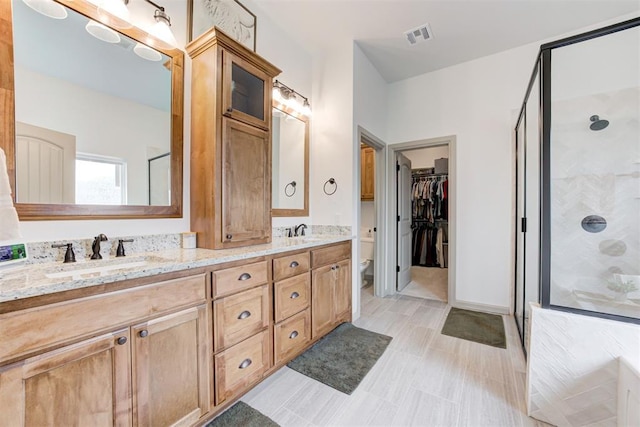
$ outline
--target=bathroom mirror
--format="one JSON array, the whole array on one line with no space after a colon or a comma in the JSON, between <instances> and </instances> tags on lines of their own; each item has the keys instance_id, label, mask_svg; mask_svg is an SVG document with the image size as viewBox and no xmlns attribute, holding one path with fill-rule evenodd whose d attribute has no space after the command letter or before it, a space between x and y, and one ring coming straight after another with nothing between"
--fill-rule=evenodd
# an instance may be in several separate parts
<instances>
[{"instance_id":1,"label":"bathroom mirror","mask_svg":"<svg viewBox=\"0 0 640 427\"><path fill-rule=\"evenodd\" d=\"M276 217L291 216L308 216L308 186L309 142L309 121L307 117L299 114L285 107L274 107L272 113L272 216Z\"/></svg>"},{"instance_id":2,"label":"bathroom mirror","mask_svg":"<svg viewBox=\"0 0 640 427\"><path fill-rule=\"evenodd\" d=\"M173 217L182 216L183 86L183 52L174 48L162 48L161 42L136 27L115 30L107 26L94 4L84 0L57 0L67 14L63 19L54 19L37 12L20 0L2 3L0 16L13 16L13 27L0 32L0 43L13 48L13 60L10 61L11 49L1 49L0 75L9 77L0 81L0 92L15 94L15 103L6 97L0 104L4 129L0 137L0 145L7 155L8 171L20 220Z\"/></svg>"}]
</instances>

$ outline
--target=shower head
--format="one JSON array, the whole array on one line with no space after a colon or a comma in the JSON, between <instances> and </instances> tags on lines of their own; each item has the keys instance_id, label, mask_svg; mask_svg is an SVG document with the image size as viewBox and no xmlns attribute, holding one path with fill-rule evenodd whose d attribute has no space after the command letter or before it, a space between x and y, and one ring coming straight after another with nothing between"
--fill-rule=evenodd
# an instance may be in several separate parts
<instances>
[{"instance_id":1,"label":"shower head","mask_svg":"<svg viewBox=\"0 0 640 427\"><path fill-rule=\"evenodd\" d=\"M602 130L606 128L609 124L609 120L600 119L598 115L594 115L590 117L591 124L590 127L591 130L596 131Z\"/></svg>"}]
</instances>

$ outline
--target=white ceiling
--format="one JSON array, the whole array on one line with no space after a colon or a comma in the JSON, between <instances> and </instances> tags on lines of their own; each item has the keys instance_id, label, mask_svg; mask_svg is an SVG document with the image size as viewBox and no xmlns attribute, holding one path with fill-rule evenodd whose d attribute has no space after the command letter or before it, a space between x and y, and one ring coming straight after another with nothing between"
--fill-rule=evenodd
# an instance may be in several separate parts
<instances>
[{"instance_id":1,"label":"white ceiling","mask_svg":"<svg viewBox=\"0 0 640 427\"><path fill-rule=\"evenodd\" d=\"M640 0L254 0L270 18L312 51L330 49L339 43L354 40L387 82L393 82L467 61L540 40L555 37L595 23L626 14L640 11ZM403 32L429 22L434 39L409 46Z\"/></svg>"}]
</instances>

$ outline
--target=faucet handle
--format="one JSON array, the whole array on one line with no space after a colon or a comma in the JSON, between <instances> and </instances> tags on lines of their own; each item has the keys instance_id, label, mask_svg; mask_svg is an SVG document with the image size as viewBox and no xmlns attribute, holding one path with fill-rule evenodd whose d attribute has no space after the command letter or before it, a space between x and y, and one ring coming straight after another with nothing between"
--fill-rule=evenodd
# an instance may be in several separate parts
<instances>
[{"instance_id":1,"label":"faucet handle","mask_svg":"<svg viewBox=\"0 0 640 427\"><path fill-rule=\"evenodd\" d=\"M125 249L123 243L127 243L135 241L132 239L120 239L119 238L118 243L119 241L116 253L116 257L124 257L125 255Z\"/></svg>"},{"instance_id":2,"label":"faucet handle","mask_svg":"<svg viewBox=\"0 0 640 427\"><path fill-rule=\"evenodd\" d=\"M64 259L63 263L69 263L76 262L75 254L73 250L73 244L71 243L64 243L60 244L52 244L52 248L59 248L66 247L66 250Z\"/></svg>"}]
</instances>

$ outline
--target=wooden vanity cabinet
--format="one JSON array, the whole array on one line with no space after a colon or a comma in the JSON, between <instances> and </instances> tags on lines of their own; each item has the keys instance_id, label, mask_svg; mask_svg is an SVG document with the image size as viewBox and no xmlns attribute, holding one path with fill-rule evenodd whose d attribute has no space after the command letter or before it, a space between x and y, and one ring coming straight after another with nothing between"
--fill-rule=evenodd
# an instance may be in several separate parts
<instances>
[{"instance_id":1,"label":"wooden vanity cabinet","mask_svg":"<svg viewBox=\"0 0 640 427\"><path fill-rule=\"evenodd\" d=\"M312 269L312 312L312 336L314 340L324 335L341 323L351 320L351 242L340 244L311 251Z\"/></svg>"},{"instance_id":2,"label":"wooden vanity cabinet","mask_svg":"<svg viewBox=\"0 0 640 427\"><path fill-rule=\"evenodd\" d=\"M361 145L361 201L373 201L375 193L375 150L371 147L365 145Z\"/></svg>"},{"instance_id":3,"label":"wooden vanity cabinet","mask_svg":"<svg viewBox=\"0 0 640 427\"><path fill-rule=\"evenodd\" d=\"M197 233L197 247L219 249L267 243L271 240L271 126L272 81L280 70L215 27L187 45L186 49L192 59L191 154L191 229Z\"/></svg>"},{"instance_id":4,"label":"wooden vanity cabinet","mask_svg":"<svg viewBox=\"0 0 640 427\"><path fill-rule=\"evenodd\" d=\"M0 314L0 323L10 335L3 342L9 350L3 354L5 360L14 360L14 355L27 354L25 358L0 367L0 412L8 425L29 426L54 425L131 426L166 425L187 426L193 424L210 409L210 333L206 300L207 281L204 274L180 278L8 313ZM18 333L30 325L28 332ZM110 325L112 331L103 332Z\"/></svg>"}]
</instances>

